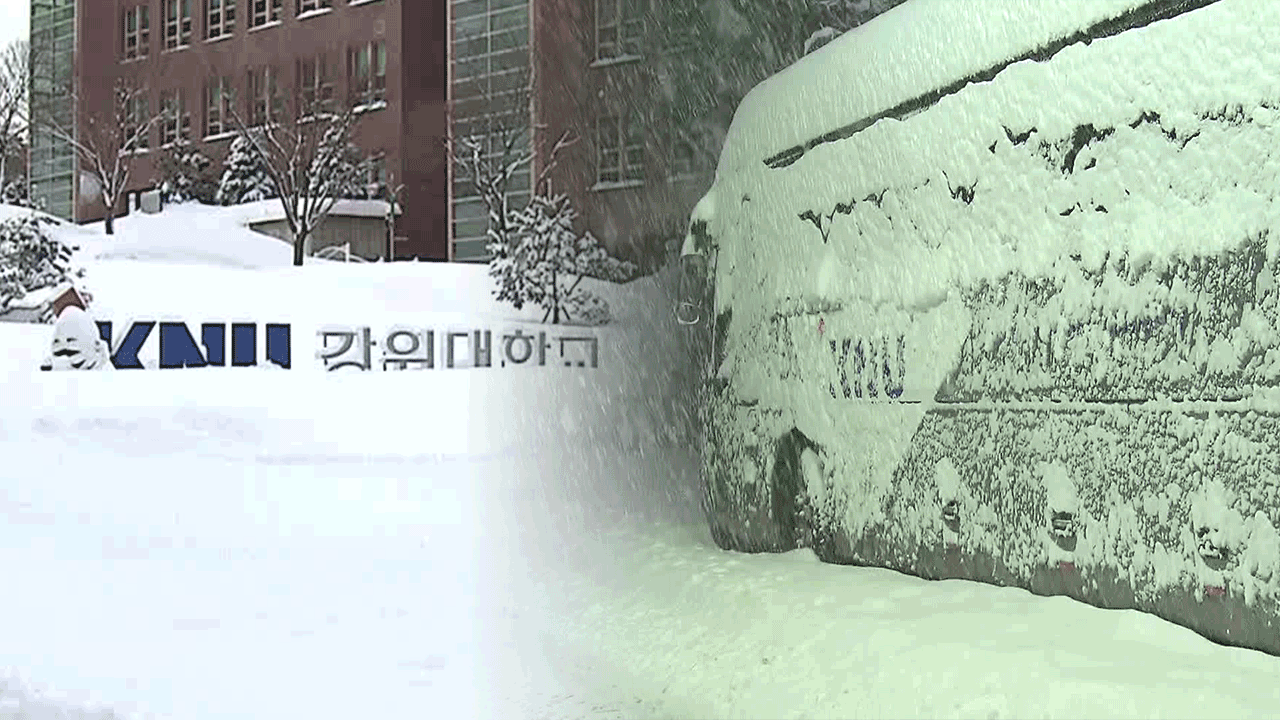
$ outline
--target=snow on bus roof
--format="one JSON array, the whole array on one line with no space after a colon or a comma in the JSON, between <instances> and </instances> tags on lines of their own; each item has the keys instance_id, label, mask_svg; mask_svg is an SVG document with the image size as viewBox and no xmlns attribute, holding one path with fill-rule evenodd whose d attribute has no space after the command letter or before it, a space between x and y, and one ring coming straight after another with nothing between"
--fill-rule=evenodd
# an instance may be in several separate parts
<instances>
[{"instance_id":1,"label":"snow on bus roof","mask_svg":"<svg viewBox=\"0 0 1280 720\"><path fill-rule=\"evenodd\" d=\"M853 29L758 85L744 98L735 114L720 161L719 174L755 163L960 80L1095 25L1149 5L1180 7L1205 4L1206 0L1179 3L1142 0L915 0L891 9L865 25Z\"/></svg>"}]
</instances>

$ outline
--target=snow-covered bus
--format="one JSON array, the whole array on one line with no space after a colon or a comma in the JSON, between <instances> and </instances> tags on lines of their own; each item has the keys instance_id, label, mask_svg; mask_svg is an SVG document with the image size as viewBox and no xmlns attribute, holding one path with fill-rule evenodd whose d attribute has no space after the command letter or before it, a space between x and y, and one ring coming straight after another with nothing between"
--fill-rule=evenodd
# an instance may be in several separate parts
<instances>
[{"instance_id":1,"label":"snow-covered bus","mask_svg":"<svg viewBox=\"0 0 1280 720\"><path fill-rule=\"evenodd\" d=\"M694 211L683 254L704 263L709 284L704 315L711 339L705 397L704 500L713 537L723 548L754 552L810 547L824 561L887 567L927 578L962 578L1072 596L1098 606L1147 610L1223 642L1280 653L1280 142L1280 4L1265 0L912 0L839 38L753 89L735 114L712 187Z\"/></svg>"}]
</instances>

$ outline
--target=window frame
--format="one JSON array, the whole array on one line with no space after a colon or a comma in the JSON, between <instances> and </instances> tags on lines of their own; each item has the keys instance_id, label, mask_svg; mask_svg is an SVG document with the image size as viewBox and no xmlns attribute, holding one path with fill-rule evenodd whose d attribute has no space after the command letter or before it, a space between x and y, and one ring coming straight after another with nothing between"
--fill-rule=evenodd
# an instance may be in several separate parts
<instances>
[{"instance_id":1,"label":"window frame","mask_svg":"<svg viewBox=\"0 0 1280 720\"><path fill-rule=\"evenodd\" d=\"M644 25L643 0L595 0L595 61L605 61L637 58L641 56L641 45L644 35ZM606 22L604 8L611 9L611 19ZM606 40L605 35L612 35L611 39Z\"/></svg>"},{"instance_id":2,"label":"window frame","mask_svg":"<svg viewBox=\"0 0 1280 720\"><path fill-rule=\"evenodd\" d=\"M332 0L297 0L297 16L301 16L308 13L315 13L324 10L332 10Z\"/></svg>"},{"instance_id":3,"label":"window frame","mask_svg":"<svg viewBox=\"0 0 1280 720\"><path fill-rule=\"evenodd\" d=\"M150 29L149 18L149 4L136 4L124 10L121 17L122 44L121 49L121 56L124 61L145 59L149 54ZM134 42L131 49L130 41ZM129 27L132 21L133 27Z\"/></svg>"},{"instance_id":4,"label":"window frame","mask_svg":"<svg viewBox=\"0 0 1280 720\"><path fill-rule=\"evenodd\" d=\"M298 58L296 79L302 104L298 111L299 115L304 116L310 115L314 109L332 110L334 100L334 80L329 56L326 52L316 55ZM308 69L312 71L308 82Z\"/></svg>"},{"instance_id":5,"label":"window frame","mask_svg":"<svg viewBox=\"0 0 1280 720\"><path fill-rule=\"evenodd\" d=\"M645 126L636 112L605 114L597 118L596 147L596 185L608 187L642 185L646 183L646 145Z\"/></svg>"},{"instance_id":6,"label":"window frame","mask_svg":"<svg viewBox=\"0 0 1280 720\"><path fill-rule=\"evenodd\" d=\"M140 91L128 97L126 102L125 123L125 144L122 150L128 153L139 153L148 151L150 147L150 127L146 127L145 132L142 126L147 125L146 117L150 111L150 97L148 93Z\"/></svg>"},{"instance_id":7,"label":"window frame","mask_svg":"<svg viewBox=\"0 0 1280 720\"><path fill-rule=\"evenodd\" d=\"M191 42L193 31L193 22L191 10L191 0L162 0L162 16L164 44L166 50L174 50L188 47Z\"/></svg>"},{"instance_id":8,"label":"window frame","mask_svg":"<svg viewBox=\"0 0 1280 720\"><path fill-rule=\"evenodd\" d=\"M161 128L160 147L167 147L178 143L190 141L191 119L187 106L185 88L177 87L161 94L161 111L162 115Z\"/></svg>"},{"instance_id":9,"label":"window frame","mask_svg":"<svg viewBox=\"0 0 1280 720\"><path fill-rule=\"evenodd\" d=\"M249 0L249 11L248 28L260 28L280 22L283 15L283 0Z\"/></svg>"},{"instance_id":10,"label":"window frame","mask_svg":"<svg viewBox=\"0 0 1280 720\"><path fill-rule=\"evenodd\" d=\"M272 65L265 65L248 70L247 85L249 89L250 107L250 127L259 127L278 121L283 113L283 102L278 68Z\"/></svg>"},{"instance_id":11,"label":"window frame","mask_svg":"<svg viewBox=\"0 0 1280 720\"><path fill-rule=\"evenodd\" d=\"M367 107L386 102L387 77L387 52L385 40L379 39L364 43L351 49L348 54L348 81L353 93L353 101L358 106ZM360 70L363 62L364 70Z\"/></svg>"},{"instance_id":12,"label":"window frame","mask_svg":"<svg viewBox=\"0 0 1280 720\"><path fill-rule=\"evenodd\" d=\"M231 113L234 91L230 76L217 75L207 79L205 83L203 110L204 138L209 138L222 136L231 132L229 117ZM212 119L216 114L217 120L217 127L215 132ZM215 101L215 90L217 96Z\"/></svg>"},{"instance_id":13,"label":"window frame","mask_svg":"<svg viewBox=\"0 0 1280 720\"><path fill-rule=\"evenodd\" d=\"M205 30L205 39L209 41L218 40L234 35L235 30L237 5L236 0L204 0L204 6L205 10L204 17L206 25Z\"/></svg>"}]
</instances>

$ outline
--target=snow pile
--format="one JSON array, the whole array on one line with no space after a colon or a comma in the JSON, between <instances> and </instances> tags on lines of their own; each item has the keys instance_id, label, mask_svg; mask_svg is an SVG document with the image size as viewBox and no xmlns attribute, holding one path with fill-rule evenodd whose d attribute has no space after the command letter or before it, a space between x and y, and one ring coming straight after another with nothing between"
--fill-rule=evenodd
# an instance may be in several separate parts
<instances>
[{"instance_id":1,"label":"snow pile","mask_svg":"<svg viewBox=\"0 0 1280 720\"><path fill-rule=\"evenodd\" d=\"M293 372L216 368L172 372L40 373L36 368L50 348L50 326L0 326L0 453L6 460L0 503L0 558L6 579L0 614L9 619L0 661L61 687L92 688L127 717L390 717L416 706L447 717L478 717L477 699L500 691L480 684L476 640L476 537L492 531L476 493L503 480L482 475L484 459L507 453L519 437L505 420L515 411L542 427L549 418L575 420L579 439L670 442L662 415L676 398L652 391L666 369L620 385L608 376L646 358L643 349L621 341L629 324L655 334L672 315L654 279L619 286L583 280L618 309L614 325L597 329L544 326L495 302L484 266L412 263L290 265L287 245L243 228L270 207L213 208L185 205L119 219L116 237L104 237L99 227L57 229L76 238L95 295L92 315L126 325L132 320L293 322ZM329 324L368 325L375 334L397 324L446 330L492 329L496 336L513 329L600 336L601 368L501 368L331 374L316 369L314 329ZM210 677L236 692L208 695ZM656 402L633 411L626 404L632 397ZM553 396L540 406L527 399L542 390ZM596 387L600 394L574 393L581 386ZM334 691L314 694L317 681ZM355 666L333 658L363 658ZM619 401L596 408L599 397Z\"/></svg>"}]
</instances>

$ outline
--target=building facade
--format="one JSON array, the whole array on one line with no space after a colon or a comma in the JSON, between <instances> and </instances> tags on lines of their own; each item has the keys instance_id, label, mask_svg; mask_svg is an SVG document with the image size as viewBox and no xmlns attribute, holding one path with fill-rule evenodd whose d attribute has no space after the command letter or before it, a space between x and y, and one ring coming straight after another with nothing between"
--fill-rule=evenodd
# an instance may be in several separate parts
<instances>
[{"instance_id":1,"label":"building facade","mask_svg":"<svg viewBox=\"0 0 1280 720\"><path fill-rule=\"evenodd\" d=\"M158 186L160 153L174 142L189 141L215 161L222 161L235 134L231 113L236 111L251 124L269 117L285 93L359 103L361 114L354 141L374 162L370 180L383 195L392 186L403 186L394 250L396 258L448 260L448 169L442 140L446 132L446 0L78 0L32 0L32 45L40 32L54 36L57 53L50 54L55 81L69 68L74 79L76 131L112 115L114 90L121 81L145 89L136 112L141 117L164 113L134 157L130 181L116 212L128 212L128 196ZM106 211L88 173L74 164L68 179L68 143L42 145L33 143L33 185L55 213L83 222L100 219ZM64 13L70 17L71 50L64 50Z\"/></svg>"},{"instance_id":2,"label":"building facade","mask_svg":"<svg viewBox=\"0 0 1280 720\"><path fill-rule=\"evenodd\" d=\"M495 159L503 152L502 141L512 123L522 124L531 162L512 176L507 193L512 207L526 201L540 176L549 182L541 191L568 194L580 214L582 227L601 239L614 255L635 256L683 234L690 210L710 185L712 171L673 128L664 127L651 108L657 79L656 48L646 27L650 0L451 0L450 92L451 126L455 138L490 133L490 150ZM453 182L451 240L458 260L482 260L489 219L485 203L455 163ZM559 140L567 138L571 143L552 154ZM528 102L520 102L525 87Z\"/></svg>"},{"instance_id":3,"label":"building facade","mask_svg":"<svg viewBox=\"0 0 1280 720\"><path fill-rule=\"evenodd\" d=\"M32 0L30 17L31 75L31 106L32 116L28 173L31 198L52 214L69 220L75 218L75 189L77 174L76 154L70 141L58 137L42 119L49 119L61 126L73 127L74 101L64 89L73 86L77 31L76 0Z\"/></svg>"}]
</instances>

